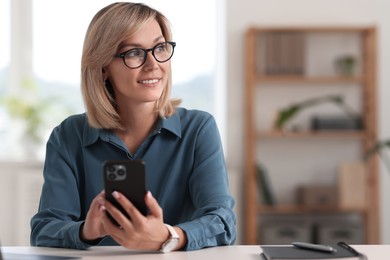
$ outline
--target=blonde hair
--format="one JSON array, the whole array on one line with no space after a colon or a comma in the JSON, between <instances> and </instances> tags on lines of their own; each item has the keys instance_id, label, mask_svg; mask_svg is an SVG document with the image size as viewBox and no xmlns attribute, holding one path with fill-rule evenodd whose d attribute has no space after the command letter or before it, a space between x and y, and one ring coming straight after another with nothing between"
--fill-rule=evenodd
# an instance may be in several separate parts
<instances>
[{"instance_id":1,"label":"blonde hair","mask_svg":"<svg viewBox=\"0 0 390 260\"><path fill-rule=\"evenodd\" d=\"M160 12L143 4L135 3L120 2L111 4L100 10L93 18L87 30L84 42L81 65L81 89L87 113L89 125L96 128L115 129L123 129L123 125L115 104L115 99L110 85L106 86L103 77L103 68L109 64L113 58L119 46L124 39L130 36L152 20L156 20L160 26L166 41L172 41L172 36L168 19ZM168 117L174 114L177 107L182 101L178 99L170 99L170 94L172 86L171 72L170 71L168 82L160 98L156 103L155 110L159 113L160 117Z\"/></svg>"}]
</instances>

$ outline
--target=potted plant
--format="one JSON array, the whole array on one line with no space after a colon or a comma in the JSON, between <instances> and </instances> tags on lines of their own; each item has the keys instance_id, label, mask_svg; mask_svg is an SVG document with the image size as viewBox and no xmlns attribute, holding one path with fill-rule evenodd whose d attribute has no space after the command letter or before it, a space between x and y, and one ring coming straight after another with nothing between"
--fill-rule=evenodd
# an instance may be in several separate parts
<instances>
[{"instance_id":1,"label":"potted plant","mask_svg":"<svg viewBox=\"0 0 390 260\"><path fill-rule=\"evenodd\" d=\"M278 130L282 130L286 123L295 116L301 111L306 108L323 103L329 102L333 103L339 107L344 111L347 116L354 119L358 117L357 113L350 107L345 103L343 97L339 95L331 95L327 96L314 98L297 103L291 105L279 111L277 118L273 127Z\"/></svg>"},{"instance_id":2,"label":"potted plant","mask_svg":"<svg viewBox=\"0 0 390 260\"><path fill-rule=\"evenodd\" d=\"M44 133L51 125L52 120L53 122L53 114L60 112L61 114L70 112L70 110L63 107L61 102L58 102L60 98L51 96L47 97L43 96L38 87L33 80L29 80L25 79L20 86L22 93L10 94L0 98L0 105L2 105L7 113L10 120L11 128L13 124L16 128L13 134L15 135L19 142L23 143L24 148L23 149L28 156L32 156L36 153L36 149L41 146L45 138ZM62 106L58 109L54 110L57 106Z\"/></svg>"}]
</instances>

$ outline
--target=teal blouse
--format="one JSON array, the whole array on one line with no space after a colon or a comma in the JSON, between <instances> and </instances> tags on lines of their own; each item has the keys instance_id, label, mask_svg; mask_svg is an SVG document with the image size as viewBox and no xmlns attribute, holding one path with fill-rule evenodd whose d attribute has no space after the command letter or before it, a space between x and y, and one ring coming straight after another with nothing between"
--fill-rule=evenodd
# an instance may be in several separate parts
<instances>
[{"instance_id":1,"label":"teal blouse","mask_svg":"<svg viewBox=\"0 0 390 260\"><path fill-rule=\"evenodd\" d=\"M214 118L206 112L179 108L173 116L159 120L156 128L141 145L134 154L130 154L121 139L110 130L91 128L88 124L86 114L75 115L68 118L54 129L47 143L46 156L43 173L44 181L38 212L31 220L31 245L85 249L91 246L80 239L79 232L80 226L84 221L92 200L103 190L103 180L102 165L105 160L129 160L140 159L145 161L147 174L146 178L147 188L158 201L163 210L165 223L179 226L186 233L188 240L185 250L194 250L207 247L233 244L236 238L236 218L233 211L234 201L229 192L226 168L219 133ZM98 245L118 245L109 236L100 241Z\"/></svg>"}]
</instances>

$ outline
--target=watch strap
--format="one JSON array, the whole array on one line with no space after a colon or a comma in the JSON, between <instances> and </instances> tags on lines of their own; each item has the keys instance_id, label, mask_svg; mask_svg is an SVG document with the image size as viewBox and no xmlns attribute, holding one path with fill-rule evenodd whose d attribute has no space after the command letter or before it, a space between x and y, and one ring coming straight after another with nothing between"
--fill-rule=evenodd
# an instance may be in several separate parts
<instances>
[{"instance_id":1,"label":"watch strap","mask_svg":"<svg viewBox=\"0 0 390 260\"><path fill-rule=\"evenodd\" d=\"M171 252L177 245L179 240L179 236L175 229L171 226L167 224L165 224L170 234L170 236L167 241L164 242L161 247L160 252L164 253Z\"/></svg>"},{"instance_id":2,"label":"watch strap","mask_svg":"<svg viewBox=\"0 0 390 260\"><path fill-rule=\"evenodd\" d=\"M168 224L164 224L168 229L170 233L172 239L173 238L177 238L178 240L179 236L178 233L176 231L173 227Z\"/></svg>"}]
</instances>

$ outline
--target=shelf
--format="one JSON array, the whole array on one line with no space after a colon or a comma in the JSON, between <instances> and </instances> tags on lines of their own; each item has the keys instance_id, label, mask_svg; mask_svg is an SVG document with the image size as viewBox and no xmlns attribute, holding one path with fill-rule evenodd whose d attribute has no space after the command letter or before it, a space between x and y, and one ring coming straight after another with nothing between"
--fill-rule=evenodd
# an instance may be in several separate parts
<instances>
[{"instance_id":1,"label":"shelf","mask_svg":"<svg viewBox=\"0 0 390 260\"><path fill-rule=\"evenodd\" d=\"M288 26L252 27L247 29L245 46L246 64L245 70L246 90L244 103L246 128L245 137L245 198L246 207L245 222L245 244L261 244L261 223L263 216L274 214L285 215L295 214L320 215L353 213L361 215L364 220L364 243L379 243L380 232L379 211L379 187L378 158L373 158L367 161L365 169L365 177L360 182L364 187L368 201L363 208L347 210L338 206L328 207L311 207L293 204L271 206L260 204L256 197L259 191L256 182L258 175L256 166L259 161L269 165L269 173L274 174L271 179L277 181L285 177L280 175L289 164L281 165L278 160L272 160L270 156L276 156L273 147L295 152L294 146L313 144L320 149L325 142L330 151L337 149L333 157L325 167L337 167L338 164L352 159L360 161L362 156L377 138L377 118L376 99L378 95L376 90L377 50L377 31L375 27L359 26L354 27L348 26ZM279 131L272 128L275 111L289 104L312 97L336 93L344 94L350 106L358 111L364 123L364 129L350 130L326 130L296 129ZM296 171L305 160L316 159L317 154L307 154L313 150L304 150L294 167ZM345 59L349 54L356 58L355 68L340 67L340 58ZM324 106L312 113L327 112L323 114L332 114L332 108ZM342 147L344 140L348 141L348 150L344 158ZM300 173L315 178L308 169ZM320 157L317 161L322 163L324 157ZM310 119L310 114L306 114L306 119ZM261 130L258 125L264 126Z\"/></svg>"},{"instance_id":2,"label":"shelf","mask_svg":"<svg viewBox=\"0 0 390 260\"><path fill-rule=\"evenodd\" d=\"M292 84L290 83L313 84L363 84L363 77L355 76L311 76L289 75L275 75L271 76L265 75L260 75L255 78L256 83L285 83Z\"/></svg>"},{"instance_id":3,"label":"shelf","mask_svg":"<svg viewBox=\"0 0 390 260\"><path fill-rule=\"evenodd\" d=\"M289 132L278 131L262 132L257 132L256 137L261 139L274 138L330 138L342 138L361 139L365 138L365 133L361 130L341 130L337 131L333 130L324 130L320 131L311 131Z\"/></svg>"},{"instance_id":4,"label":"shelf","mask_svg":"<svg viewBox=\"0 0 390 260\"><path fill-rule=\"evenodd\" d=\"M325 26L312 26L303 25L299 26L279 26L259 27L255 27L248 29L254 33L273 32L304 32L308 33L312 32L317 33L350 33L348 32L357 33L363 33L361 32L365 30L369 30L372 28L369 26L331 26L333 27Z\"/></svg>"},{"instance_id":5,"label":"shelf","mask_svg":"<svg viewBox=\"0 0 390 260\"><path fill-rule=\"evenodd\" d=\"M287 204L283 204L285 205L268 206L270 205L259 205L258 208L259 213L264 214L291 214L324 213L355 213L364 214L366 210L362 209L342 209L336 206L330 207L328 206L324 207L324 206L320 207L316 206L312 207L301 205Z\"/></svg>"}]
</instances>

